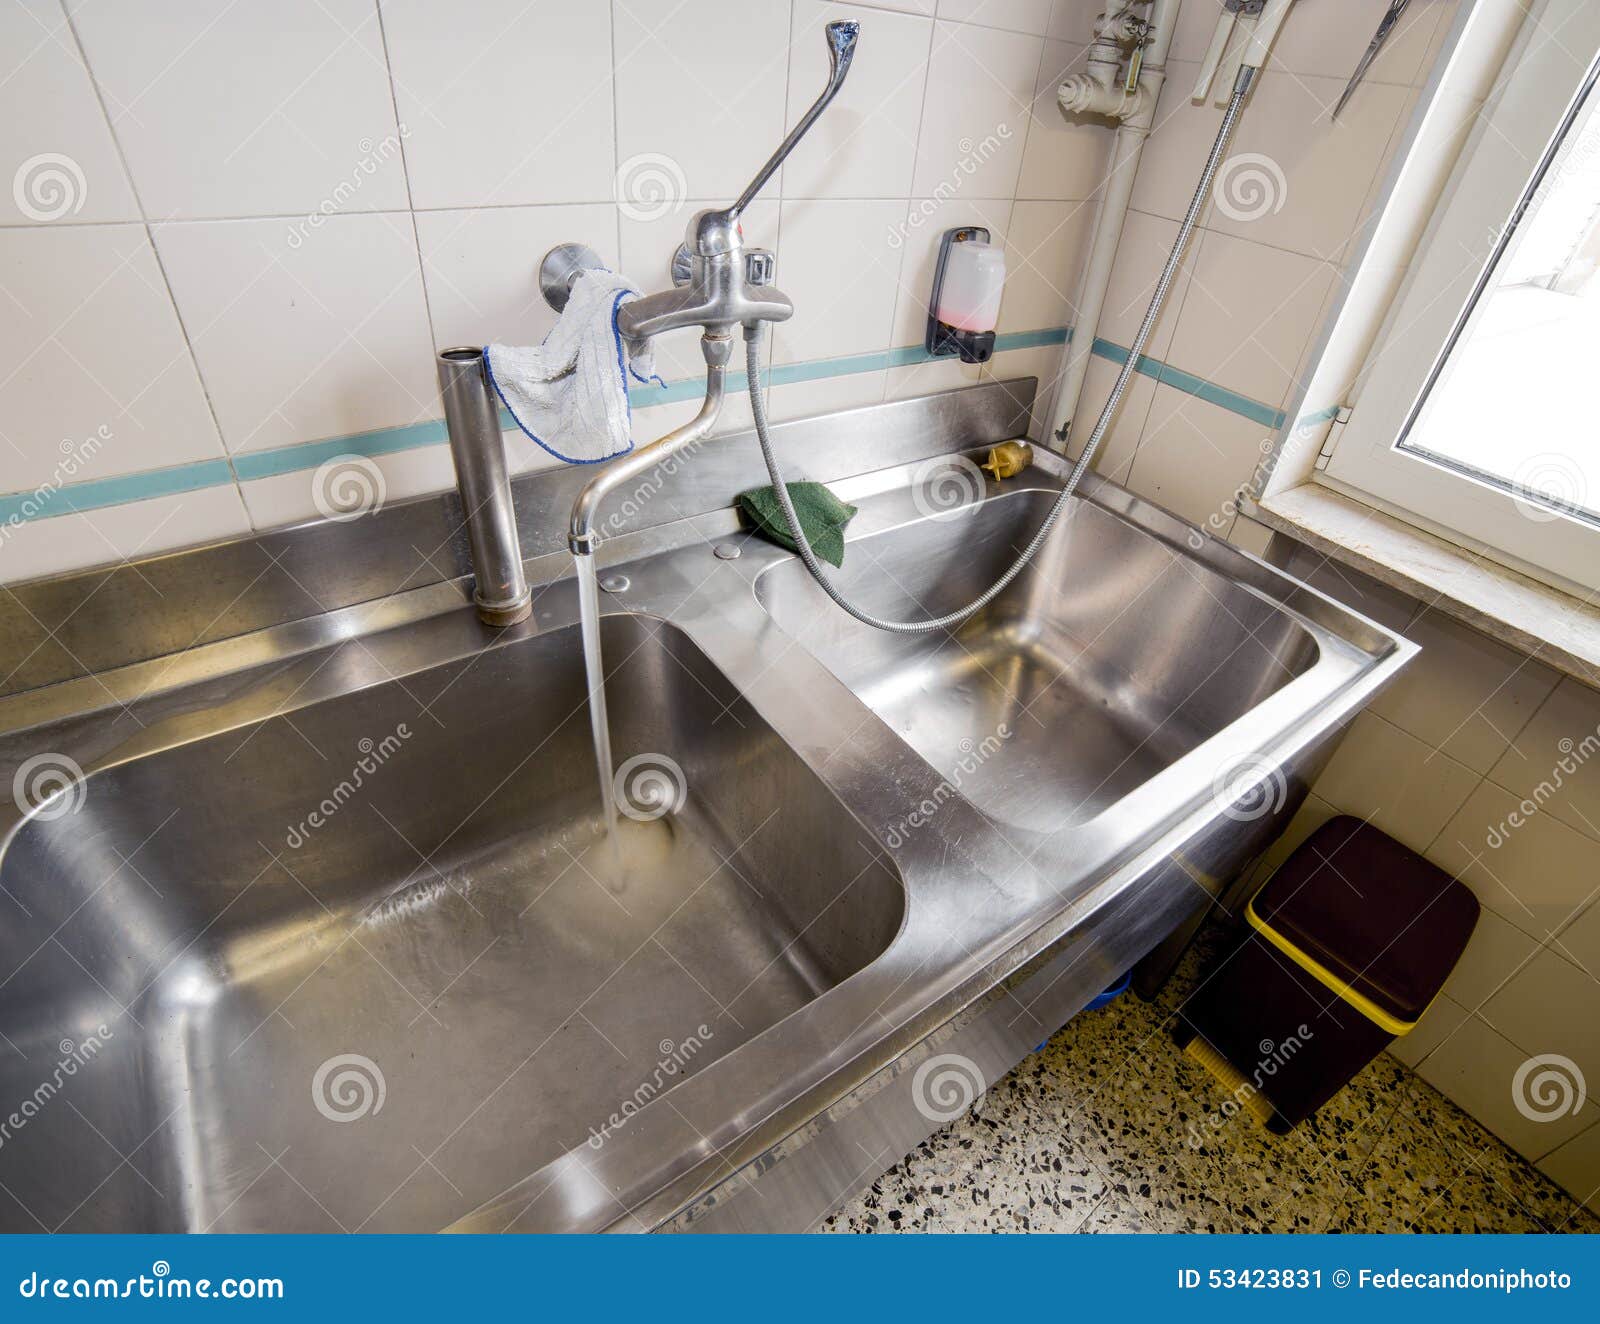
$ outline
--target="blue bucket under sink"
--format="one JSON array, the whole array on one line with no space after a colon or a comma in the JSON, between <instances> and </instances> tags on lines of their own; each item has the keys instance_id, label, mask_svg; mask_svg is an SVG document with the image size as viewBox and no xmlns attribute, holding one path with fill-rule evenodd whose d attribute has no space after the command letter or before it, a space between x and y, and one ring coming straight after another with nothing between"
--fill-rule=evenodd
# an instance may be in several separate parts
<instances>
[{"instance_id":1,"label":"blue bucket under sink","mask_svg":"<svg viewBox=\"0 0 1600 1324\"><path fill-rule=\"evenodd\" d=\"M1104 1007L1128 991L1131 984L1132 973L1131 969L1095 997L1083 1008L1083 1012L1093 1011ZM1038 1052L1044 1049L1050 1041L1046 1040L1037 1045L1034 1051Z\"/></svg>"}]
</instances>

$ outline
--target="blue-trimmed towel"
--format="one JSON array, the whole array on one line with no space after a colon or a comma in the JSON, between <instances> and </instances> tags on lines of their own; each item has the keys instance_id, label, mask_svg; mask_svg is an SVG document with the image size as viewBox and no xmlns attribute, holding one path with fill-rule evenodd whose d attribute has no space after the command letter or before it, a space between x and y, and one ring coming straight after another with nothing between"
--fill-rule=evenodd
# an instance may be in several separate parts
<instances>
[{"instance_id":1,"label":"blue-trimmed towel","mask_svg":"<svg viewBox=\"0 0 1600 1324\"><path fill-rule=\"evenodd\" d=\"M602 268L582 272L572 284L569 299L555 326L539 346L516 347L492 343L484 352L492 386L520 429L545 450L569 464L598 463L633 449L628 386L630 376L642 383L656 381L649 343L626 343L615 325L619 305L640 291L621 275Z\"/></svg>"}]
</instances>

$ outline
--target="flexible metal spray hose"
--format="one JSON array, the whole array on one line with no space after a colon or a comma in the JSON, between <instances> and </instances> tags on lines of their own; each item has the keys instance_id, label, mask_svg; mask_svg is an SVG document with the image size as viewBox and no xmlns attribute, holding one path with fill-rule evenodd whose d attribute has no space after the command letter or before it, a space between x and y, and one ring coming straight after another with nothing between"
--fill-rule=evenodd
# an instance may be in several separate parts
<instances>
[{"instance_id":1,"label":"flexible metal spray hose","mask_svg":"<svg viewBox=\"0 0 1600 1324\"><path fill-rule=\"evenodd\" d=\"M808 542L778 468L770 437L760 382L761 323L746 328L747 378L755 426L766 467L790 532L809 573L836 604L857 621L885 632L916 635L949 629L971 617L995 599L1017 577L1039 551L1070 500L1104 438L1163 307L1226 151L1257 70L1245 65L1240 74L1200 180L1160 276L1153 297L1095 427L1062 490L1030 542L1015 563L982 595L958 610L921 621L892 621L873 616L850 603L828 579Z\"/></svg>"}]
</instances>

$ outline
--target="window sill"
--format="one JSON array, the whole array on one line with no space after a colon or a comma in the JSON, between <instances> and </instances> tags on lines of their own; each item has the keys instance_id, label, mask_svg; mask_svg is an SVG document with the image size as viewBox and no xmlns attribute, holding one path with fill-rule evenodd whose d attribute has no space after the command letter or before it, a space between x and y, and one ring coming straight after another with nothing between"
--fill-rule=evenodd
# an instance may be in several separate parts
<instances>
[{"instance_id":1,"label":"window sill","mask_svg":"<svg viewBox=\"0 0 1600 1324\"><path fill-rule=\"evenodd\" d=\"M1310 483L1250 503L1246 513L1253 519L1459 619L1483 633L1531 655L1590 686L1600 687L1600 608L1592 598L1577 598L1481 557L1325 487Z\"/></svg>"}]
</instances>

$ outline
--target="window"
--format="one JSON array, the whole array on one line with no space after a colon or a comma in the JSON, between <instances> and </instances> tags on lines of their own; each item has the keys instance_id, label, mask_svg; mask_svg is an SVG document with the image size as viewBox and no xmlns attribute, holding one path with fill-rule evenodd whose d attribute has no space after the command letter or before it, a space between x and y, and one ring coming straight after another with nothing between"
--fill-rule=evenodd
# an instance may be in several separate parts
<instances>
[{"instance_id":1,"label":"window","mask_svg":"<svg viewBox=\"0 0 1600 1324\"><path fill-rule=\"evenodd\" d=\"M1499 559L1555 583L1600 590L1600 7L1591 0L1549 0L1534 7L1494 97L1481 115L1383 333L1350 417L1320 478L1421 525L1456 535Z\"/></svg>"}]
</instances>

